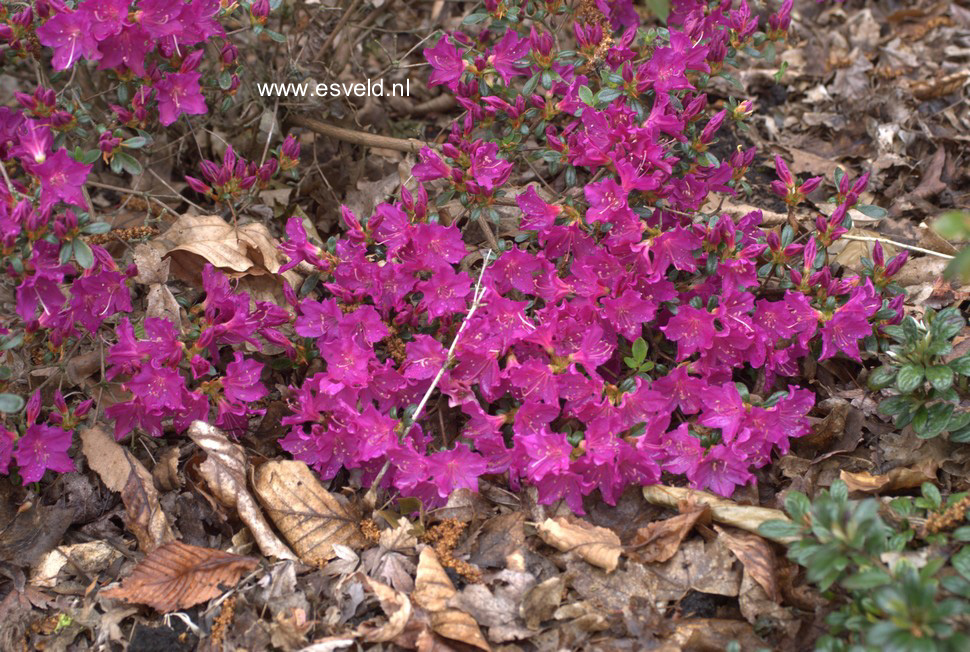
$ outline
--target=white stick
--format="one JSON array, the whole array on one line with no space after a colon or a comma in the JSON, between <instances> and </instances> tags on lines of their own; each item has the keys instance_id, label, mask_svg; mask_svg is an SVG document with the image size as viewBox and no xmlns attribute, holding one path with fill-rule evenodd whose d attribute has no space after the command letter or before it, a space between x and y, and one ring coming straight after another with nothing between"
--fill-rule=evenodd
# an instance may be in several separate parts
<instances>
[{"instance_id":1,"label":"white stick","mask_svg":"<svg viewBox=\"0 0 970 652\"><path fill-rule=\"evenodd\" d=\"M878 242L888 244L905 249L950 260L955 256L945 254L913 245L909 245L885 238L867 236L841 235L842 239L867 242Z\"/></svg>"}]
</instances>

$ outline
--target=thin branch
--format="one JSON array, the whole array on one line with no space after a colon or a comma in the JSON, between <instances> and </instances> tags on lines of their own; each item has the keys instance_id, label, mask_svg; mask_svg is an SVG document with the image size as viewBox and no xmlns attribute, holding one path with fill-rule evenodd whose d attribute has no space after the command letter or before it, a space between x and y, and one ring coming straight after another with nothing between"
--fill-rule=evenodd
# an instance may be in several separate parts
<instances>
[{"instance_id":1,"label":"thin branch","mask_svg":"<svg viewBox=\"0 0 970 652\"><path fill-rule=\"evenodd\" d=\"M893 245L900 248L925 254L949 260L953 260L954 256L919 247L880 237L845 235L840 237L847 240L867 242L876 242Z\"/></svg>"},{"instance_id":2,"label":"thin branch","mask_svg":"<svg viewBox=\"0 0 970 652\"><path fill-rule=\"evenodd\" d=\"M316 60L322 60L327 51L330 47L337 36L339 34L350 18L362 2L362 0L353 0L339 19L337 24L322 45L316 56Z\"/></svg>"},{"instance_id":3,"label":"thin branch","mask_svg":"<svg viewBox=\"0 0 970 652\"><path fill-rule=\"evenodd\" d=\"M486 293L488 287L482 287L483 276L492 256L492 250L487 250L483 259L483 265L473 291L473 300L468 312L455 335L447 352L446 358L412 415L407 426L400 435L400 439L404 439L410 431L414 424L418 421L425 406L447 369L453 361L454 352L461 335L470 320L481 304L482 299ZM373 507L376 503L376 494L380 484L390 467L390 460L387 460L377 475L364 498L365 504Z\"/></svg>"},{"instance_id":4,"label":"thin branch","mask_svg":"<svg viewBox=\"0 0 970 652\"><path fill-rule=\"evenodd\" d=\"M322 135L355 144L404 152L417 153L427 144L422 141L415 139L402 139L363 132L339 127L310 118L297 115L290 115L288 121L297 126L304 127Z\"/></svg>"}]
</instances>

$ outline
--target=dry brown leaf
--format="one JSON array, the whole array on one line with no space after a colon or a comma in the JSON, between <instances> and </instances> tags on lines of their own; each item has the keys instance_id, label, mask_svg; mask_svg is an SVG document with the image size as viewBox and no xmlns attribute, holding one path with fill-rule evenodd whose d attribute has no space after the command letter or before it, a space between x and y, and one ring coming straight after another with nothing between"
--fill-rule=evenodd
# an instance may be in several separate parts
<instances>
[{"instance_id":1,"label":"dry brown leaf","mask_svg":"<svg viewBox=\"0 0 970 652\"><path fill-rule=\"evenodd\" d=\"M677 622L674 634L667 640L676 647L662 649L667 650L722 650L727 641L737 641L741 650L752 650L765 648L765 643L757 635L750 624L739 620L698 618Z\"/></svg>"},{"instance_id":2,"label":"dry brown leaf","mask_svg":"<svg viewBox=\"0 0 970 652\"><path fill-rule=\"evenodd\" d=\"M33 566L35 562L57 545L70 525L76 512L75 508L63 504L45 505L36 500L29 503L17 506L13 520L4 524L0 532L0 562L6 562L18 567L25 566Z\"/></svg>"},{"instance_id":3,"label":"dry brown leaf","mask_svg":"<svg viewBox=\"0 0 970 652\"><path fill-rule=\"evenodd\" d=\"M846 484L850 490L874 494L882 492L886 493L919 487L925 482L934 482L936 478L937 464L932 460L927 460L911 468L905 467L898 467L885 474L873 475L865 471L854 473L843 470L840 473L840 477Z\"/></svg>"},{"instance_id":4,"label":"dry brown leaf","mask_svg":"<svg viewBox=\"0 0 970 652\"><path fill-rule=\"evenodd\" d=\"M201 272L207 262L233 277L276 275L284 261L275 241L264 224L260 222L253 222L235 227L219 216L183 215L158 239L167 256L172 262L172 274L190 284L199 285L201 281ZM298 282L298 276L288 272L283 275L292 281Z\"/></svg>"},{"instance_id":5,"label":"dry brown leaf","mask_svg":"<svg viewBox=\"0 0 970 652\"><path fill-rule=\"evenodd\" d=\"M778 602L780 598L775 568L775 556L770 546L765 539L757 535L741 532L732 533L718 526L714 526L720 537L728 548L742 563L747 574L761 586L773 601Z\"/></svg>"},{"instance_id":6,"label":"dry brown leaf","mask_svg":"<svg viewBox=\"0 0 970 652\"><path fill-rule=\"evenodd\" d=\"M69 570L89 575L96 575L104 570L115 560L121 556L121 551L104 541L91 541L76 544L59 546L45 555L37 565L33 568L29 582L34 586L42 588L54 588L57 583L58 574L64 567L69 565Z\"/></svg>"},{"instance_id":7,"label":"dry brown leaf","mask_svg":"<svg viewBox=\"0 0 970 652\"><path fill-rule=\"evenodd\" d=\"M202 421L196 420L189 426L189 435L209 456L200 466L200 470L214 496L225 506L236 509L240 518L249 528L260 549L264 555L281 559L297 560L296 555L274 534L255 501L247 489L246 476L247 459L242 447L229 441L220 430Z\"/></svg>"},{"instance_id":8,"label":"dry brown leaf","mask_svg":"<svg viewBox=\"0 0 970 652\"><path fill-rule=\"evenodd\" d=\"M864 241L841 238L833 244L829 251L835 255L834 262L860 274L863 269L861 259L866 258L872 261L872 251L875 245L875 241ZM870 238L878 238L882 237L878 232L859 228L853 228L845 235ZM896 247L887 243L881 243L887 260L895 255L897 251Z\"/></svg>"},{"instance_id":9,"label":"dry brown leaf","mask_svg":"<svg viewBox=\"0 0 970 652\"><path fill-rule=\"evenodd\" d=\"M171 491L181 488L183 481L178 472L178 464L181 451L179 446L173 446L165 449L161 454L156 464L152 470L152 474L156 487L163 491Z\"/></svg>"},{"instance_id":10,"label":"dry brown leaf","mask_svg":"<svg viewBox=\"0 0 970 652\"><path fill-rule=\"evenodd\" d=\"M322 565L334 557L333 544L339 544L354 548L362 548L365 542L358 526L359 516L354 514L323 487L317 476L305 463L298 461L276 461L263 464L255 471L254 488L259 499L271 519L303 562L313 565Z\"/></svg>"},{"instance_id":11,"label":"dry brown leaf","mask_svg":"<svg viewBox=\"0 0 970 652\"><path fill-rule=\"evenodd\" d=\"M89 464L111 491L120 492L126 513L125 517L126 525L137 538L142 551L149 553L161 545L175 540L170 524L160 505L152 475L132 453L117 443L101 426L81 430L82 450Z\"/></svg>"},{"instance_id":12,"label":"dry brown leaf","mask_svg":"<svg viewBox=\"0 0 970 652\"><path fill-rule=\"evenodd\" d=\"M367 642L390 642L403 633L411 617L412 611L412 605L410 599L403 593L387 585L368 577L363 577L364 585L376 595L386 616L389 621L377 627L373 622L362 623L357 629L356 634L363 637Z\"/></svg>"},{"instance_id":13,"label":"dry brown leaf","mask_svg":"<svg viewBox=\"0 0 970 652\"><path fill-rule=\"evenodd\" d=\"M737 504L733 501L703 491L660 485L643 486L643 497L650 503L674 509L682 502L692 498L699 504L710 506L713 520L751 532L757 533L761 524L769 520L790 520L782 510Z\"/></svg>"},{"instance_id":14,"label":"dry brown leaf","mask_svg":"<svg viewBox=\"0 0 970 652\"><path fill-rule=\"evenodd\" d=\"M463 642L483 650L491 650L481 632L478 623L468 614L458 609L447 607L450 600L456 595L457 591L437 557L434 549L429 546L420 551L414 590L411 597L416 604L431 614L432 629L438 634L446 638Z\"/></svg>"},{"instance_id":15,"label":"dry brown leaf","mask_svg":"<svg viewBox=\"0 0 970 652\"><path fill-rule=\"evenodd\" d=\"M589 563L610 572L616 569L622 549L619 537L610 529L593 525L577 519L565 517L549 518L538 526L538 533L544 542L564 552L574 552Z\"/></svg>"},{"instance_id":16,"label":"dry brown leaf","mask_svg":"<svg viewBox=\"0 0 970 652\"><path fill-rule=\"evenodd\" d=\"M644 563L668 561L676 553L681 543L697 522L703 517L709 518L709 508L704 505L698 506L691 502L682 514L663 520L651 522L646 526L638 530L632 544L637 558Z\"/></svg>"},{"instance_id":17,"label":"dry brown leaf","mask_svg":"<svg viewBox=\"0 0 970 652\"><path fill-rule=\"evenodd\" d=\"M135 567L130 576L124 579L120 587L102 591L101 596L137 603L146 604L163 613L188 608L217 596L237 584L242 574L255 568L259 563L256 559L236 555L218 550L193 546L179 542L170 542L153 551Z\"/></svg>"},{"instance_id":18,"label":"dry brown leaf","mask_svg":"<svg viewBox=\"0 0 970 652\"><path fill-rule=\"evenodd\" d=\"M143 243L136 246L133 256L135 264L138 270L136 281L149 287L146 310L146 315L150 317L166 318L172 320L179 328L181 323L180 308L167 284L171 260L167 258L163 259L159 248Z\"/></svg>"}]
</instances>

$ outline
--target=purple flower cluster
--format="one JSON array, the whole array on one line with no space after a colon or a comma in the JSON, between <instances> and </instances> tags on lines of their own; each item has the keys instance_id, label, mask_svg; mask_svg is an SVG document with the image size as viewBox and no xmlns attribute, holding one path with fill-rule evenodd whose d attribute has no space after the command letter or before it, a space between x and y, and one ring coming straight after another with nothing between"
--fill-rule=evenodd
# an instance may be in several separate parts
<instances>
[{"instance_id":1,"label":"purple flower cluster","mask_svg":"<svg viewBox=\"0 0 970 652\"><path fill-rule=\"evenodd\" d=\"M430 83L447 86L467 112L438 151L425 147L412 171L419 184L362 221L344 209L348 232L329 252L310 243L298 219L290 219L284 249L292 262L314 265L326 280L322 294L298 302L295 333L314 342L326 367L292 389L284 448L331 478L341 469L360 469L366 484L389 462L389 485L432 506L486 474L505 474L514 488L524 481L536 486L542 503L563 500L580 512L582 497L597 489L610 504L627 485L658 482L663 472L684 474L693 486L728 495L793 439L806 433L814 394L783 383L814 350L824 358L840 352L859 360L859 343L901 315L901 303L883 299L872 278L835 278L820 252L843 233L847 210L856 202L866 180L841 197L839 210L801 244L791 231L764 231L758 210L736 221L725 215L694 219L711 193L732 193L756 154L748 149L721 163L706 153L725 121L749 116L749 101L711 115L696 83L753 41L758 21L747 9L683 1L674 7L679 24L644 57L629 3L603 3L602 13L614 27L632 25L606 48L603 22L574 23L580 59L552 56L552 36L537 30L448 34L425 52L432 69ZM468 318L474 283L468 268L478 257L458 223L446 223L427 200L431 187L437 196L458 197L480 221L497 218L496 203L510 191L519 210L519 234L482 276L483 304ZM508 187L523 133L544 142L543 160L568 174L589 174L581 194L545 201L534 186L516 190ZM425 417L412 424L411 411L437 379L437 410L459 424L457 439ZM779 159L780 188L794 209L822 180L797 184ZM629 367L630 351L648 341L658 350L649 374ZM739 380L757 371L770 398L755 396ZM776 31L787 25L788 4L770 22ZM509 3L486 3L493 16L504 15ZM761 292L775 273L780 292ZM586 72L593 63L604 67L596 77ZM447 351L465 321L452 356Z\"/></svg>"},{"instance_id":2,"label":"purple flower cluster","mask_svg":"<svg viewBox=\"0 0 970 652\"><path fill-rule=\"evenodd\" d=\"M124 376L122 387L132 395L128 400L114 404L106 409L106 415L115 420L115 435L119 440L137 427L153 436L161 436L164 422L170 419L176 432L184 432L194 419L209 419L210 407L216 408L215 424L235 435L246 432L250 417L265 413L254 404L268 394L260 379L264 364L246 357L239 350L232 352L232 361L224 362L221 354L224 348L246 344L261 347L259 336L265 341L280 345L292 355L296 350L277 328L290 320L287 311L269 302L256 301L252 307L249 293L232 291L227 278L208 264L202 276L206 297L203 304L204 311L194 329L196 338L187 346L170 320L147 317L143 322L144 336L137 338L129 319L122 319L118 327L118 341L109 351L107 357L109 380Z\"/></svg>"},{"instance_id":3,"label":"purple flower cluster","mask_svg":"<svg viewBox=\"0 0 970 652\"><path fill-rule=\"evenodd\" d=\"M84 0L74 10L61 3L51 3L50 15L36 28L37 39L43 45L53 49L52 67L57 71L72 67L82 57L90 61L98 61L100 69L112 69L125 76L132 75L145 81L141 95L154 92L158 108L159 119L162 125L172 124L183 114L194 115L207 113L207 109L200 85L201 74L196 71L204 54L204 49L192 50L215 36L223 36L224 32L217 18L220 8L219 0L139 0L136 4L126 0ZM181 59L181 63L168 71L148 56L156 52L165 60Z\"/></svg>"}]
</instances>

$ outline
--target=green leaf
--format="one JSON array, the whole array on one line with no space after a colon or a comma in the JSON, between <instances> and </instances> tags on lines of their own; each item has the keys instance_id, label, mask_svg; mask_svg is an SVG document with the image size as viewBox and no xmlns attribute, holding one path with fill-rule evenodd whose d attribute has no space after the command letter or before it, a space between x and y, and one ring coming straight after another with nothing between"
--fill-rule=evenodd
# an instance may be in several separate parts
<instances>
[{"instance_id":1,"label":"green leaf","mask_svg":"<svg viewBox=\"0 0 970 652\"><path fill-rule=\"evenodd\" d=\"M594 105L594 97L592 92L589 87L584 85L579 88L578 93L579 99L585 104L591 107L595 106Z\"/></svg>"},{"instance_id":2,"label":"green leaf","mask_svg":"<svg viewBox=\"0 0 970 652\"><path fill-rule=\"evenodd\" d=\"M59 251L59 261L61 264L65 264L69 262L73 256L73 242L64 242Z\"/></svg>"},{"instance_id":3,"label":"green leaf","mask_svg":"<svg viewBox=\"0 0 970 652\"><path fill-rule=\"evenodd\" d=\"M829 490L830 496L837 501L843 503L848 500L848 488L844 481L840 480L835 480L832 484Z\"/></svg>"},{"instance_id":4,"label":"green leaf","mask_svg":"<svg viewBox=\"0 0 970 652\"><path fill-rule=\"evenodd\" d=\"M0 346L0 350L9 350L17 347L21 345L24 339L24 332L21 330L13 335L4 338L2 346Z\"/></svg>"},{"instance_id":5,"label":"green leaf","mask_svg":"<svg viewBox=\"0 0 970 652\"><path fill-rule=\"evenodd\" d=\"M871 568L852 575L844 579L841 583L845 588L852 590L865 590L874 588L888 584L893 581L891 576L884 570L876 568Z\"/></svg>"},{"instance_id":6,"label":"green leaf","mask_svg":"<svg viewBox=\"0 0 970 652\"><path fill-rule=\"evenodd\" d=\"M622 93L619 89L609 88L604 88L597 93L596 98L599 103L607 104L620 97Z\"/></svg>"},{"instance_id":7,"label":"green leaf","mask_svg":"<svg viewBox=\"0 0 970 652\"><path fill-rule=\"evenodd\" d=\"M924 482L921 487L921 491L924 498L928 499L933 504L935 508L939 509L942 504L942 498L939 489L933 484L928 482Z\"/></svg>"},{"instance_id":8,"label":"green leaf","mask_svg":"<svg viewBox=\"0 0 970 652\"><path fill-rule=\"evenodd\" d=\"M950 432L948 437L951 442L958 443L970 443L970 427L965 427L965 428Z\"/></svg>"},{"instance_id":9,"label":"green leaf","mask_svg":"<svg viewBox=\"0 0 970 652\"><path fill-rule=\"evenodd\" d=\"M880 219L885 217L888 213L885 209L875 205L859 204L854 207L854 208L868 217L875 219Z\"/></svg>"},{"instance_id":10,"label":"green leaf","mask_svg":"<svg viewBox=\"0 0 970 652\"><path fill-rule=\"evenodd\" d=\"M807 496L803 493L796 491L792 491L785 497L785 509L795 522L801 521L804 516L810 512L811 508L811 504Z\"/></svg>"},{"instance_id":11,"label":"green leaf","mask_svg":"<svg viewBox=\"0 0 970 652\"><path fill-rule=\"evenodd\" d=\"M647 6L653 14L657 16L662 23L666 25L670 10L670 0L644 0Z\"/></svg>"},{"instance_id":12,"label":"green leaf","mask_svg":"<svg viewBox=\"0 0 970 652\"><path fill-rule=\"evenodd\" d=\"M272 30L266 29L263 31L273 40L277 42L282 43L286 42L286 36Z\"/></svg>"},{"instance_id":13,"label":"green leaf","mask_svg":"<svg viewBox=\"0 0 970 652\"><path fill-rule=\"evenodd\" d=\"M462 24L467 25L472 25L480 23L484 21L488 18L487 12L479 10L467 16L463 19Z\"/></svg>"},{"instance_id":14,"label":"green leaf","mask_svg":"<svg viewBox=\"0 0 970 652\"><path fill-rule=\"evenodd\" d=\"M232 75L228 69L221 71L217 79L217 82L221 90L229 90L232 84Z\"/></svg>"},{"instance_id":15,"label":"green leaf","mask_svg":"<svg viewBox=\"0 0 970 652\"><path fill-rule=\"evenodd\" d=\"M948 366L956 373L966 376L970 376L970 354L967 354L948 363Z\"/></svg>"},{"instance_id":16,"label":"green leaf","mask_svg":"<svg viewBox=\"0 0 970 652\"><path fill-rule=\"evenodd\" d=\"M947 239L961 241L970 239L970 211L962 210L951 210L942 214L933 225L933 228L942 236Z\"/></svg>"},{"instance_id":17,"label":"green leaf","mask_svg":"<svg viewBox=\"0 0 970 652\"><path fill-rule=\"evenodd\" d=\"M112 159L112 170L115 162L118 161L122 169L133 176L140 175L143 171L141 164L132 156L124 152L117 152Z\"/></svg>"},{"instance_id":18,"label":"green leaf","mask_svg":"<svg viewBox=\"0 0 970 652\"><path fill-rule=\"evenodd\" d=\"M966 542L970 541L970 526L963 526L958 528L953 531L952 536L955 540L959 541Z\"/></svg>"},{"instance_id":19,"label":"green leaf","mask_svg":"<svg viewBox=\"0 0 970 652\"><path fill-rule=\"evenodd\" d=\"M964 547L951 557L950 563L957 572L966 579L970 580L970 547Z\"/></svg>"},{"instance_id":20,"label":"green leaf","mask_svg":"<svg viewBox=\"0 0 970 652\"><path fill-rule=\"evenodd\" d=\"M0 393L0 412L5 413L15 413L20 411L24 407L25 403L23 398L15 394L5 393Z\"/></svg>"},{"instance_id":21,"label":"green leaf","mask_svg":"<svg viewBox=\"0 0 970 652\"><path fill-rule=\"evenodd\" d=\"M108 233L111 229L111 225L104 222L92 222L82 226L81 232L85 234L101 234Z\"/></svg>"},{"instance_id":22,"label":"green leaf","mask_svg":"<svg viewBox=\"0 0 970 652\"><path fill-rule=\"evenodd\" d=\"M945 365L937 365L927 368L925 372L926 378L934 388L940 391L944 391L948 389L952 386L954 374L952 369Z\"/></svg>"},{"instance_id":23,"label":"green leaf","mask_svg":"<svg viewBox=\"0 0 970 652\"><path fill-rule=\"evenodd\" d=\"M784 540L796 537L800 534L800 527L794 523L778 519L763 522L759 527L758 530L761 535L767 538L775 540Z\"/></svg>"},{"instance_id":24,"label":"green leaf","mask_svg":"<svg viewBox=\"0 0 970 652\"><path fill-rule=\"evenodd\" d=\"M78 160L82 163L88 164L92 164L101 158L101 151L98 149L92 149L84 152Z\"/></svg>"},{"instance_id":25,"label":"green leaf","mask_svg":"<svg viewBox=\"0 0 970 652\"><path fill-rule=\"evenodd\" d=\"M140 136L136 136L122 141L122 146L132 149L138 149L143 147L148 144L148 139L144 137Z\"/></svg>"},{"instance_id":26,"label":"green leaf","mask_svg":"<svg viewBox=\"0 0 970 652\"><path fill-rule=\"evenodd\" d=\"M959 333L967 323L965 319L955 309L949 308L942 311L936 316L930 329L931 334L934 339L950 340Z\"/></svg>"},{"instance_id":27,"label":"green leaf","mask_svg":"<svg viewBox=\"0 0 970 652\"><path fill-rule=\"evenodd\" d=\"M868 382L871 389L876 390L885 388L892 384L896 377L898 369L889 365L884 365L873 372L869 377Z\"/></svg>"},{"instance_id":28,"label":"green leaf","mask_svg":"<svg viewBox=\"0 0 970 652\"><path fill-rule=\"evenodd\" d=\"M92 251L86 242L78 238L74 240L74 257L78 264L84 269L90 269L94 263L94 256Z\"/></svg>"},{"instance_id":29,"label":"green leaf","mask_svg":"<svg viewBox=\"0 0 970 652\"><path fill-rule=\"evenodd\" d=\"M929 413L927 408L925 405L921 405L915 412L912 419L912 427L916 435L924 439L934 436L930 434L925 434L925 432L929 418Z\"/></svg>"},{"instance_id":30,"label":"green leaf","mask_svg":"<svg viewBox=\"0 0 970 652\"><path fill-rule=\"evenodd\" d=\"M631 369L638 369L640 363L636 359L632 357L627 356L623 359L626 366Z\"/></svg>"},{"instance_id":31,"label":"green leaf","mask_svg":"<svg viewBox=\"0 0 970 652\"><path fill-rule=\"evenodd\" d=\"M970 247L964 247L948 264L944 272L944 278L951 280L957 278L965 281L970 279Z\"/></svg>"},{"instance_id":32,"label":"green leaf","mask_svg":"<svg viewBox=\"0 0 970 652\"><path fill-rule=\"evenodd\" d=\"M908 410L911 405L911 400L905 396L893 396L881 401L878 409L881 414L888 416L897 416Z\"/></svg>"},{"instance_id":33,"label":"green leaf","mask_svg":"<svg viewBox=\"0 0 970 652\"><path fill-rule=\"evenodd\" d=\"M954 410L954 405L950 403L939 402L934 404L927 409L927 421L919 435L923 438L928 438L937 436L946 429Z\"/></svg>"},{"instance_id":34,"label":"green leaf","mask_svg":"<svg viewBox=\"0 0 970 652\"><path fill-rule=\"evenodd\" d=\"M909 394L922 386L924 378L924 370L921 365L907 364L900 369L896 378L896 386L899 392L903 394Z\"/></svg>"},{"instance_id":35,"label":"green leaf","mask_svg":"<svg viewBox=\"0 0 970 652\"><path fill-rule=\"evenodd\" d=\"M641 336L633 342L632 349L633 356L638 362L638 364L644 361L648 352L648 346L645 340Z\"/></svg>"}]
</instances>

